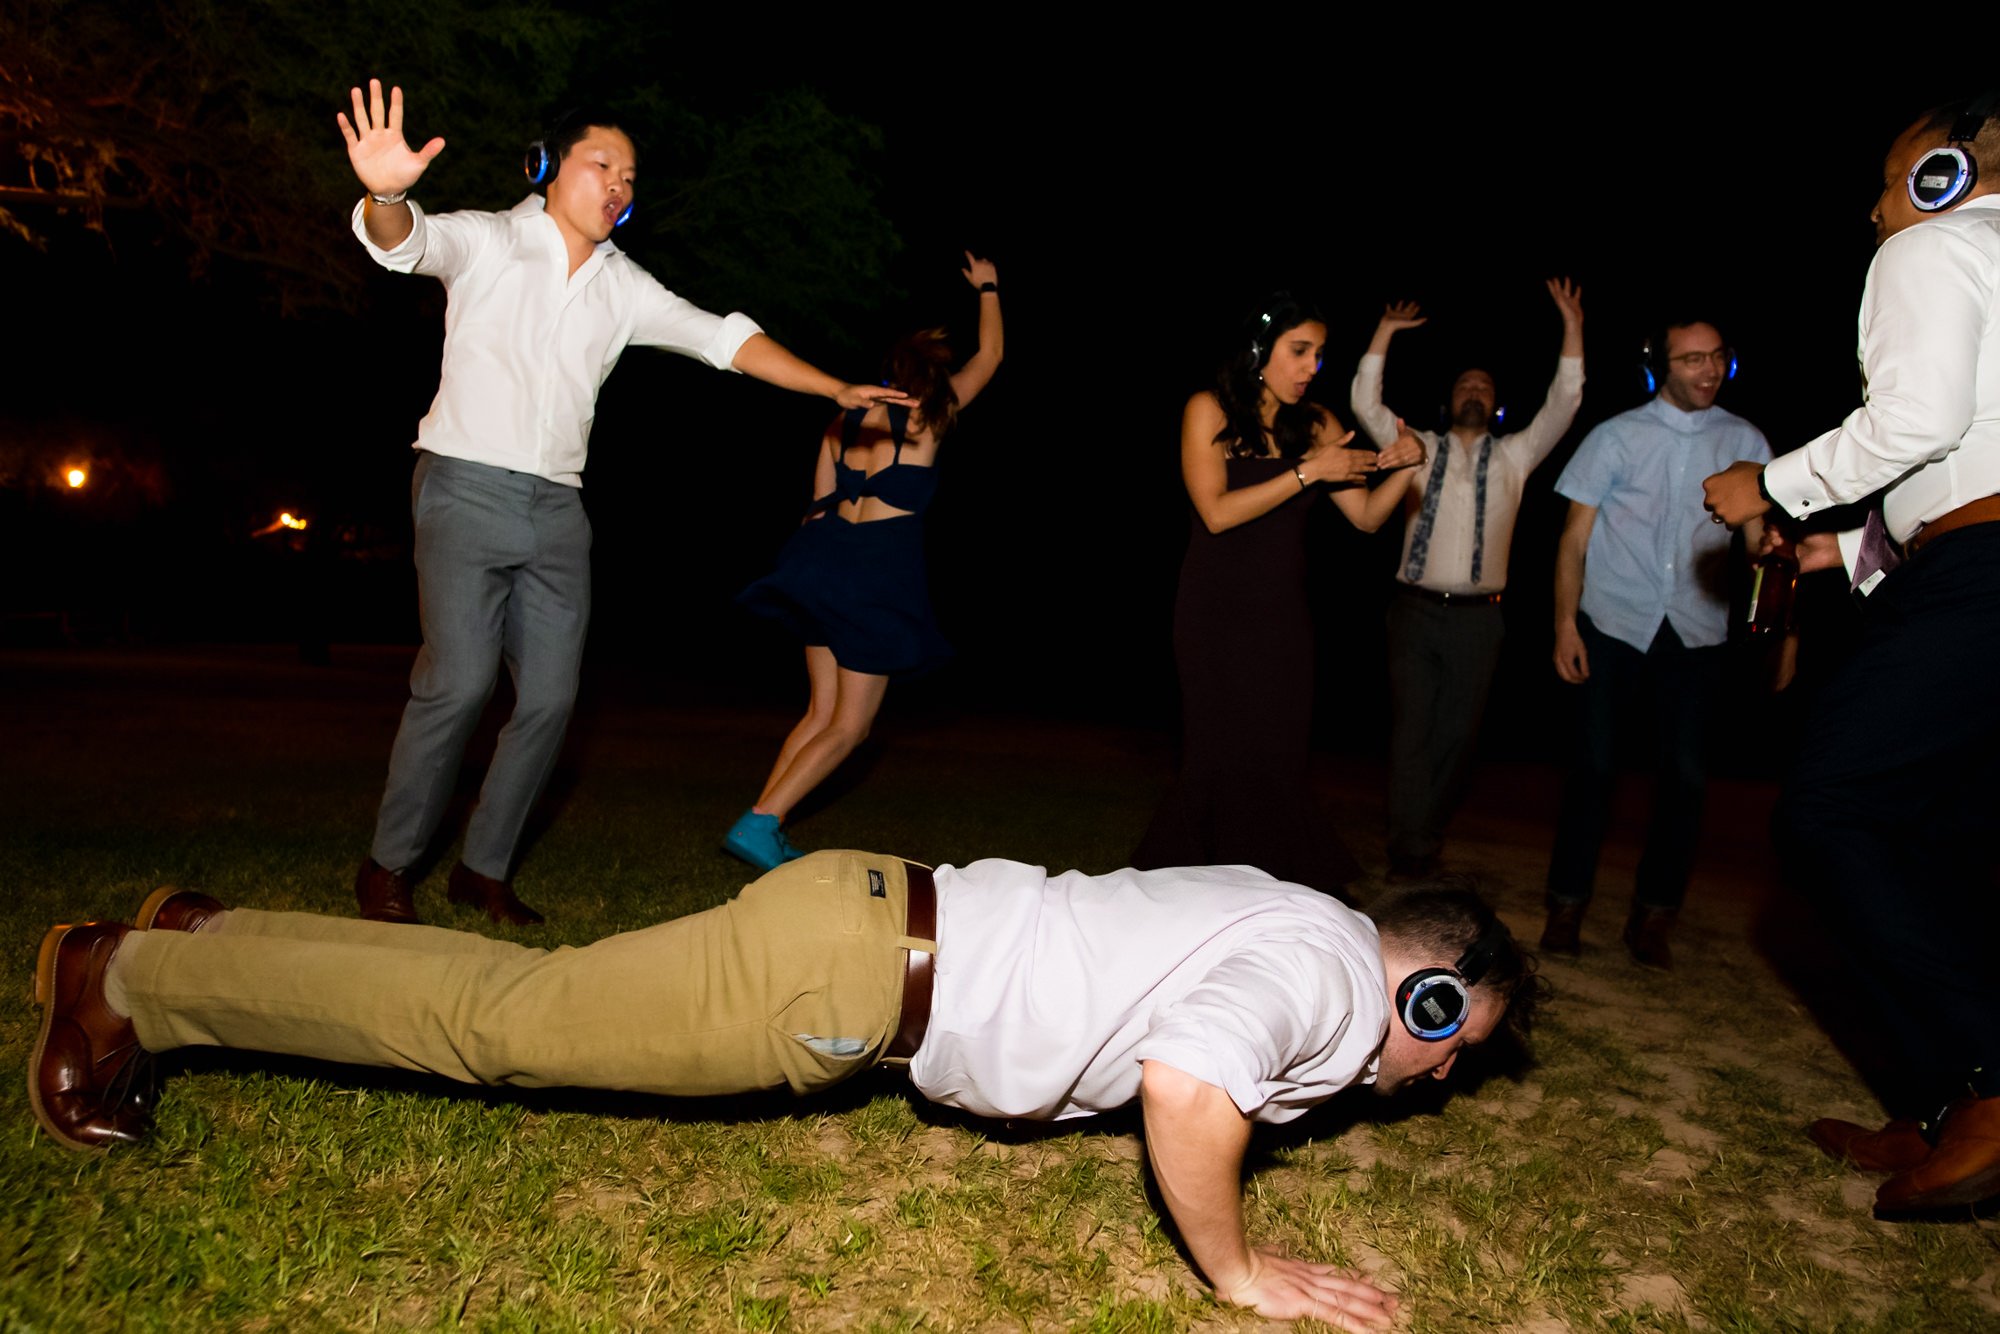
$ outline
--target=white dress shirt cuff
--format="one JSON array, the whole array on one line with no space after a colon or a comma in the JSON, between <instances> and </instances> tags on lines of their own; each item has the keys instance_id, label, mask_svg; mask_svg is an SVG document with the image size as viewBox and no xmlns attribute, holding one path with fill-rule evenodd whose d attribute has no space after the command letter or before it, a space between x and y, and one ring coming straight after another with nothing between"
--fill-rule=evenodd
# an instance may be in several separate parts
<instances>
[{"instance_id":1,"label":"white dress shirt cuff","mask_svg":"<svg viewBox=\"0 0 2000 1334\"><path fill-rule=\"evenodd\" d=\"M1806 518L1837 503L1812 471L1807 449L1801 448L1784 454L1765 465L1763 476L1764 487L1773 501L1787 514L1795 518Z\"/></svg>"},{"instance_id":2,"label":"white dress shirt cuff","mask_svg":"<svg viewBox=\"0 0 2000 1334\"><path fill-rule=\"evenodd\" d=\"M413 220L410 232L396 247L384 249L376 245L367 234L364 219L368 201L364 198L355 204L351 218L352 230L376 263L389 270L404 273L412 273L425 250L427 225L424 213L415 200L406 200Z\"/></svg>"}]
</instances>

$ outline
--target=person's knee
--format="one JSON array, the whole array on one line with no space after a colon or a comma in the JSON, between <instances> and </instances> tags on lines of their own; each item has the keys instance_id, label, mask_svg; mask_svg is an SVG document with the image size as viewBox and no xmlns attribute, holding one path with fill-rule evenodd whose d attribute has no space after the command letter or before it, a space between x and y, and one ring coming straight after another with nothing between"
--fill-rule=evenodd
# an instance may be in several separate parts
<instances>
[{"instance_id":1,"label":"person's knee","mask_svg":"<svg viewBox=\"0 0 2000 1334\"><path fill-rule=\"evenodd\" d=\"M515 724L521 726L545 725L560 728L566 725L572 712L577 691L577 681L574 674L524 675L516 681L516 703L512 717Z\"/></svg>"},{"instance_id":2,"label":"person's knee","mask_svg":"<svg viewBox=\"0 0 2000 1334\"><path fill-rule=\"evenodd\" d=\"M483 709L495 686L499 664L497 658L487 658L482 655L462 654L458 655L432 655L426 669L413 684L413 695L435 708L457 714L476 714Z\"/></svg>"},{"instance_id":3,"label":"person's knee","mask_svg":"<svg viewBox=\"0 0 2000 1334\"><path fill-rule=\"evenodd\" d=\"M831 721L824 734L834 740L841 748L844 754L857 748L869 737L872 726L872 719L841 715Z\"/></svg>"}]
</instances>

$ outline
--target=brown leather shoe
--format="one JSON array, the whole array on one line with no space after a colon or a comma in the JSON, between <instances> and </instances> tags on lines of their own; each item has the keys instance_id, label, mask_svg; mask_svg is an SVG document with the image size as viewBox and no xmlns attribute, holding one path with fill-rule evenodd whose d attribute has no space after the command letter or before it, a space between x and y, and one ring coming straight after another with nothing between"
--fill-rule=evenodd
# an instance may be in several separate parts
<instances>
[{"instance_id":1,"label":"brown leather shoe","mask_svg":"<svg viewBox=\"0 0 2000 1334\"><path fill-rule=\"evenodd\" d=\"M365 920L418 925L421 921L414 907L410 883L401 872L389 871L371 858L364 861L357 875L355 890L360 916Z\"/></svg>"},{"instance_id":2,"label":"brown leather shoe","mask_svg":"<svg viewBox=\"0 0 2000 1334\"><path fill-rule=\"evenodd\" d=\"M1878 1212L1894 1214L1977 1204L2000 1195L2000 1097L1966 1098L1950 1105L1936 1134L1936 1146L1922 1162L1887 1179L1878 1190L1876 1205Z\"/></svg>"},{"instance_id":3,"label":"brown leather shoe","mask_svg":"<svg viewBox=\"0 0 2000 1334\"><path fill-rule=\"evenodd\" d=\"M191 933L198 931L212 919L228 910L222 903L210 896L194 891L165 886L153 891L143 903L134 921L135 930L170 930Z\"/></svg>"},{"instance_id":4,"label":"brown leather shoe","mask_svg":"<svg viewBox=\"0 0 2000 1334\"><path fill-rule=\"evenodd\" d=\"M1677 915L1674 910L1642 907L1635 905L1623 933L1623 939L1632 958L1643 966L1665 971L1674 967L1668 939Z\"/></svg>"},{"instance_id":5,"label":"brown leather shoe","mask_svg":"<svg viewBox=\"0 0 2000 1334\"><path fill-rule=\"evenodd\" d=\"M479 874L460 862L454 868L449 878L447 895L451 902L477 908L485 912L495 922L522 925L536 925L545 922L543 915L517 898L508 883Z\"/></svg>"},{"instance_id":6,"label":"brown leather shoe","mask_svg":"<svg viewBox=\"0 0 2000 1334\"><path fill-rule=\"evenodd\" d=\"M1814 1144L1831 1157L1844 1160L1862 1171L1900 1173L1915 1167L1931 1155L1932 1146L1922 1135L1920 1122L1913 1119L1894 1119L1878 1129L1843 1120L1827 1118L1814 1121L1807 1129L1807 1134Z\"/></svg>"},{"instance_id":7,"label":"brown leather shoe","mask_svg":"<svg viewBox=\"0 0 2000 1334\"><path fill-rule=\"evenodd\" d=\"M35 976L35 999L44 1012L27 1071L31 1108L42 1127L58 1142L72 1149L103 1149L137 1142L145 1135L153 1106L153 1059L140 1045L130 1019L113 1013L105 999L105 972L123 937L132 929L122 923L94 922L52 927L41 944Z\"/></svg>"},{"instance_id":8,"label":"brown leather shoe","mask_svg":"<svg viewBox=\"0 0 2000 1334\"><path fill-rule=\"evenodd\" d=\"M1586 902L1553 901L1549 904L1547 919L1538 947L1545 952L1559 952L1574 956L1581 956L1580 929L1587 906Z\"/></svg>"}]
</instances>

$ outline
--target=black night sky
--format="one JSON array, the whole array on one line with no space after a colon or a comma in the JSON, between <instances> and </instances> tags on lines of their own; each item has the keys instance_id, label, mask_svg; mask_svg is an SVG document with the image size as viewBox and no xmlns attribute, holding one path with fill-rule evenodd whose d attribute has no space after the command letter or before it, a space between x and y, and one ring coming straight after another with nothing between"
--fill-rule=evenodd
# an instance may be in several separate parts
<instances>
[{"instance_id":1,"label":"black night sky","mask_svg":"<svg viewBox=\"0 0 2000 1334\"><path fill-rule=\"evenodd\" d=\"M1346 384L1385 299L1421 300L1431 325L1397 340L1386 397L1408 417L1427 421L1451 373L1472 361L1492 367L1517 417L1533 412L1552 369L1561 327L1540 280L1572 274L1586 292L1588 391L1575 429L1530 488L1514 555L1505 715L1531 720L1555 689L1547 660L1548 578L1560 510L1548 486L1588 427L1640 401L1636 348L1665 315L1714 319L1740 351L1744 372L1723 398L1784 450L1833 425L1858 399L1852 319L1874 239L1868 218L1887 141L1923 106L1979 87L1974 58L1915 72L1857 36L1826 56L1717 38L1542 46L1471 35L1448 62L1272 32L1257 54L1225 59L1193 33L1146 29L1146 41L974 37L970 27L870 41L832 61L825 41L766 52L747 32L717 30L685 93L691 102L800 83L882 129L882 205L904 242L873 325L842 332L767 324L772 335L847 378L873 379L873 351L901 329L948 319L970 345L976 304L956 272L964 246L998 262L1006 295L1008 361L946 447L930 535L936 605L961 659L908 693L904 706L1038 711L1171 726L1170 606L1188 515L1176 468L1178 415L1245 309L1275 286L1309 291L1330 314L1330 355L1314 396L1346 417ZM14 440L0 605L16 642L40 633L25 612L86 611L111 635L156 643L291 637L309 615L334 642L415 640L415 592L407 560L409 443L435 386L442 300L433 282L375 273L339 214L302 219L342 261L370 271L360 312L281 318L249 269L223 261L191 279L184 252L142 214L115 214L100 237L53 210L22 207L45 249L0 234L11 348L0 430ZM763 571L804 504L824 405L644 349L630 350L602 394L584 492L597 532L591 662L652 673L665 691L694 687L774 702L798 692L795 649L730 606L734 591ZM1373 690L1382 678L1378 621L1398 533L1359 538L1327 506L1314 539L1323 680ZM386 50L379 70L326 70L324 154L342 152L331 120L349 83L376 72L407 87L412 140L454 129L424 120L424 73ZM342 540L308 558L249 534L286 506ZM64 496L33 472L57 454L97 459L104 486ZM524 193L514 161L497 159L481 198L422 198L429 207L505 207ZM737 304L701 273L655 269L667 285L717 310ZM541 108L495 104L489 114L531 136ZM1532 746L1523 723L1501 722L1489 745ZM1321 732L1343 730L1324 703Z\"/></svg>"}]
</instances>

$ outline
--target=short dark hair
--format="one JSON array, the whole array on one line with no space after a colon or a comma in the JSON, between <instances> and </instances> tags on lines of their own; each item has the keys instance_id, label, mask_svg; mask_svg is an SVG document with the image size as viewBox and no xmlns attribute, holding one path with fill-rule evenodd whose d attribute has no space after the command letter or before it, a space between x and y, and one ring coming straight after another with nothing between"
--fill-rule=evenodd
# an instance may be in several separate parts
<instances>
[{"instance_id":1,"label":"short dark hair","mask_svg":"<svg viewBox=\"0 0 2000 1334\"><path fill-rule=\"evenodd\" d=\"M617 117L601 107L578 106L561 113L553 121L545 138L545 145L558 162L566 158L575 145L593 129L602 128L615 130L634 142L635 155L637 150L636 140L623 126Z\"/></svg>"},{"instance_id":2,"label":"short dark hair","mask_svg":"<svg viewBox=\"0 0 2000 1334\"><path fill-rule=\"evenodd\" d=\"M1454 962L1491 930L1496 942L1487 967L1473 987L1499 994L1505 1005L1504 1026L1518 1039L1527 1035L1543 992L1536 957L1518 942L1468 878L1448 876L1420 885L1393 890L1367 909L1381 936L1420 956Z\"/></svg>"},{"instance_id":3,"label":"short dark hair","mask_svg":"<svg viewBox=\"0 0 2000 1334\"><path fill-rule=\"evenodd\" d=\"M1960 119L1975 109L1983 111L1985 116L1976 134L1966 143L1982 177L1989 180L2000 176L2000 87L1934 107L1922 117L1917 131L1922 134L1951 131Z\"/></svg>"}]
</instances>

